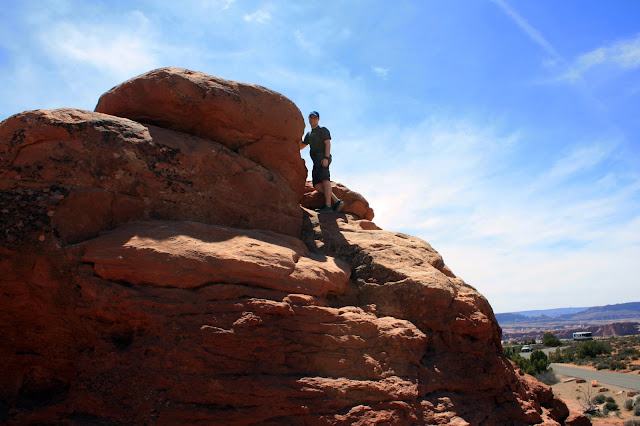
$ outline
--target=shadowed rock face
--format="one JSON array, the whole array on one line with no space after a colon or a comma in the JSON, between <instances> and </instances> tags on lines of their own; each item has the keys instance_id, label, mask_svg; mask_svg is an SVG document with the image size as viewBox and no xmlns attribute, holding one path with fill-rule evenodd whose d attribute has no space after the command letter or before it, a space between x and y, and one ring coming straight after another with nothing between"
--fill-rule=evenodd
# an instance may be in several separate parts
<instances>
[{"instance_id":1,"label":"shadowed rock face","mask_svg":"<svg viewBox=\"0 0 640 426\"><path fill-rule=\"evenodd\" d=\"M297 204L298 196L281 174L214 141L105 114L74 110L24 112L0 124L0 304L0 358L0 421L10 424L59 423L82 424L377 424L561 424L570 416L566 406L552 395L550 388L523 374L501 354L500 329L486 299L452 272L429 243L408 235L382 230L372 222L373 212L363 196L337 184L346 212L319 215ZM274 209L264 210L264 199L276 200ZM573 414L570 423L581 424L587 419ZM304 197L304 206L313 204L314 194ZM262 133L252 128L240 133Z\"/></svg>"}]
</instances>

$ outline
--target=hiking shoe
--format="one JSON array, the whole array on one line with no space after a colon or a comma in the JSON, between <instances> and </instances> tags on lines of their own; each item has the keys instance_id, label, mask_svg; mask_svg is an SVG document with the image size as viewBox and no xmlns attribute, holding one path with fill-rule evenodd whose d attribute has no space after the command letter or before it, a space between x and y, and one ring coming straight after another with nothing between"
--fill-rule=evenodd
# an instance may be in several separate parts
<instances>
[{"instance_id":1,"label":"hiking shoe","mask_svg":"<svg viewBox=\"0 0 640 426\"><path fill-rule=\"evenodd\" d=\"M335 204L334 203L333 210L336 212L341 212L344 206L344 204L342 200L338 199Z\"/></svg>"},{"instance_id":2,"label":"hiking shoe","mask_svg":"<svg viewBox=\"0 0 640 426\"><path fill-rule=\"evenodd\" d=\"M327 205L324 206L318 209L316 209L316 212L320 213L331 212L333 211L333 208L331 206Z\"/></svg>"}]
</instances>

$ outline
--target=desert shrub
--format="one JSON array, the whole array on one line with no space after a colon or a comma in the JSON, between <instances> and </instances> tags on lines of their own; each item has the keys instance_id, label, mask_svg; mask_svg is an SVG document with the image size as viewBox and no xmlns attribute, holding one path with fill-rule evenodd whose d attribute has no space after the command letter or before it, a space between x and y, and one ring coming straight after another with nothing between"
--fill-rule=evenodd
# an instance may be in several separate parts
<instances>
[{"instance_id":1,"label":"desert shrub","mask_svg":"<svg viewBox=\"0 0 640 426\"><path fill-rule=\"evenodd\" d=\"M624 406L625 410L630 411L633 409L634 404L633 399L629 398L625 401Z\"/></svg>"},{"instance_id":2,"label":"desert shrub","mask_svg":"<svg viewBox=\"0 0 640 426\"><path fill-rule=\"evenodd\" d=\"M523 357L516 351L509 348L503 348L503 353L517 365L524 372L533 376L540 374L548 370L549 364L547 356L540 350L534 350L528 359Z\"/></svg>"},{"instance_id":3,"label":"desert shrub","mask_svg":"<svg viewBox=\"0 0 640 426\"><path fill-rule=\"evenodd\" d=\"M578 349L577 354L578 358L584 359L585 358L594 358L599 355L604 354L611 354L611 347L605 343L595 340L591 340L582 343Z\"/></svg>"},{"instance_id":4,"label":"desert shrub","mask_svg":"<svg viewBox=\"0 0 640 426\"><path fill-rule=\"evenodd\" d=\"M609 396L605 398L605 402L615 402L614 398L610 396Z\"/></svg>"},{"instance_id":5,"label":"desert shrub","mask_svg":"<svg viewBox=\"0 0 640 426\"><path fill-rule=\"evenodd\" d=\"M630 358L636 357L637 359L639 352L637 349L633 348L630 348L624 347L626 348L621 349L618 353L626 357L632 357Z\"/></svg>"},{"instance_id":6,"label":"desert shrub","mask_svg":"<svg viewBox=\"0 0 640 426\"><path fill-rule=\"evenodd\" d=\"M542 342L544 346L549 347L556 347L561 346L561 342L560 341L553 333L549 332L548 332L543 335Z\"/></svg>"},{"instance_id":7,"label":"desert shrub","mask_svg":"<svg viewBox=\"0 0 640 426\"><path fill-rule=\"evenodd\" d=\"M605 361L602 361L595 364L595 367L597 370L608 369L610 365L609 366L609 362Z\"/></svg>"},{"instance_id":8,"label":"desert shrub","mask_svg":"<svg viewBox=\"0 0 640 426\"><path fill-rule=\"evenodd\" d=\"M609 411L615 411L619 410L619 408L618 404L614 401L607 401L604 408Z\"/></svg>"},{"instance_id":9,"label":"desert shrub","mask_svg":"<svg viewBox=\"0 0 640 426\"><path fill-rule=\"evenodd\" d=\"M593 398L593 402L596 404L602 404L605 402L606 398L606 397L604 394L600 393Z\"/></svg>"},{"instance_id":10,"label":"desert shrub","mask_svg":"<svg viewBox=\"0 0 640 426\"><path fill-rule=\"evenodd\" d=\"M553 371L552 369L547 369L549 370L543 372L536 375L535 376L536 379L550 386L551 386L560 382L556 375Z\"/></svg>"},{"instance_id":11,"label":"desert shrub","mask_svg":"<svg viewBox=\"0 0 640 426\"><path fill-rule=\"evenodd\" d=\"M620 361L614 361L616 360L612 361L611 360L610 367L608 367L612 370L623 370L627 368L627 366L624 362Z\"/></svg>"},{"instance_id":12,"label":"desert shrub","mask_svg":"<svg viewBox=\"0 0 640 426\"><path fill-rule=\"evenodd\" d=\"M636 416L640 416L640 404L636 404L634 410L634 415Z\"/></svg>"},{"instance_id":13,"label":"desert shrub","mask_svg":"<svg viewBox=\"0 0 640 426\"><path fill-rule=\"evenodd\" d=\"M548 358L550 363L569 363L573 362L576 358L576 352L577 350L575 346L571 346L566 348L560 349L553 353L550 353Z\"/></svg>"},{"instance_id":14,"label":"desert shrub","mask_svg":"<svg viewBox=\"0 0 640 426\"><path fill-rule=\"evenodd\" d=\"M640 420L629 420L624 423L624 426L633 426L640 425Z\"/></svg>"}]
</instances>

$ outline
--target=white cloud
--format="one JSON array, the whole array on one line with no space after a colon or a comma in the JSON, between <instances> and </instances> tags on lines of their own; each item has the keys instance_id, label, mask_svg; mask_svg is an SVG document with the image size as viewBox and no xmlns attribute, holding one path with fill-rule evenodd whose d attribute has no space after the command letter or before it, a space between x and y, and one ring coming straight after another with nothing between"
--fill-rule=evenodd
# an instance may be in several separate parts
<instances>
[{"instance_id":1,"label":"white cloud","mask_svg":"<svg viewBox=\"0 0 640 426\"><path fill-rule=\"evenodd\" d=\"M253 13L244 15L243 19L248 22L266 23L267 22L271 19L271 15L268 11L264 10L258 10L254 12Z\"/></svg>"},{"instance_id":2,"label":"white cloud","mask_svg":"<svg viewBox=\"0 0 640 426\"><path fill-rule=\"evenodd\" d=\"M496 311L523 310L530 306L554 306L549 295L562 293L564 305L573 292L580 292L579 304L587 306L603 303L617 303L628 299L624 292L630 292L637 286L640 264L628 260L632 254L640 252L640 213L637 209L640 197L640 179L625 176L626 171L607 164L615 160L616 141L577 143L541 169L517 169L518 149L536 136L515 131L505 132L493 124L449 119L438 115L411 129L371 130L372 134L363 135L369 154L353 153L351 157L368 164L380 164L372 173L338 170L336 174L358 184L357 190L368 199L375 211L375 222L385 229L410 233L428 241L440 252L453 271L487 297ZM385 151L377 151L376 146L391 135L397 142ZM615 283L616 292L610 292L609 283ZM348 141L349 145L359 146L358 141Z\"/></svg>"},{"instance_id":3,"label":"white cloud","mask_svg":"<svg viewBox=\"0 0 640 426\"><path fill-rule=\"evenodd\" d=\"M553 46L546 40L544 36L525 19L503 0L491 0L495 3L512 19L529 38L545 50L554 59L561 59L561 57Z\"/></svg>"},{"instance_id":4,"label":"white cloud","mask_svg":"<svg viewBox=\"0 0 640 426\"><path fill-rule=\"evenodd\" d=\"M611 70L609 69L630 70L640 68L640 33L632 38L620 40L606 46L602 46L578 56L567 66L565 71L560 76L557 80L563 80L571 82L575 82L581 80L590 72L598 69ZM634 94L634 88L631 88L631 94Z\"/></svg>"},{"instance_id":5,"label":"white cloud","mask_svg":"<svg viewBox=\"0 0 640 426\"><path fill-rule=\"evenodd\" d=\"M85 65L111 74L121 78L130 78L135 73L150 70L158 65L157 53L154 48L153 33L149 20L140 12L131 12L123 22L106 24L62 22L55 22L40 34L40 38L50 56L64 68L72 68L77 65Z\"/></svg>"},{"instance_id":6,"label":"white cloud","mask_svg":"<svg viewBox=\"0 0 640 426\"><path fill-rule=\"evenodd\" d=\"M211 8L215 9L226 10L230 8L235 2L235 0L201 0L200 3L201 7L206 9L207 8Z\"/></svg>"},{"instance_id":7,"label":"white cloud","mask_svg":"<svg viewBox=\"0 0 640 426\"><path fill-rule=\"evenodd\" d=\"M302 48L311 52L313 52L313 50L314 44L304 36L300 30L296 30L294 33L295 39L297 44Z\"/></svg>"},{"instance_id":8,"label":"white cloud","mask_svg":"<svg viewBox=\"0 0 640 426\"><path fill-rule=\"evenodd\" d=\"M545 171L541 176L537 177L535 184L530 189L539 190L562 184L564 180L569 179L576 174L594 167L606 159L614 149L616 145L615 141L606 141L587 144L583 143L579 145L573 150L564 156L557 159L551 168Z\"/></svg>"},{"instance_id":9,"label":"white cloud","mask_svg":"<svg viewBox=\"0 0 640 426\"><path fill-rule=\"evenodd\" d=\"M640 67L640 33L634 38L618 41L608 46L600 47L594 50L579 56L576 60L576 66L583 72L600 65L612 65L624 69L631 69Z\"/></svg>"},{"instance_id":10,"label":"white cloud","mask_svg":"<svg viewBox=\"0 0 640 426\"><path fill-rule=\"evenodd\" d=\"M555 78L556 81L566 81L574 83L583 80L585 73L592 68L605 65L611 65L623 69L632 69L640 67L640 34L631 39L618 41L609 46L600 47L579 56L574 60L568 60L558 53L554 46L532 25L504 0L492 0L509 16L530 39L544 49L551 57L543 60L543 65L561 70L559 77Z\"/></svg>"},{"instance_id":11,"label":"white cloud","mask_svg":"<svg viewBox=\"0 0 640 426\"><path fill-rule=\"evenodd\" d=\"M222 6L222 10L225 10L230 8L231 6L235 1L236 0L221 0Z\"/></svg>"},{"instance_id":12,"label":"white cloud","mask_svg":"<svg viewBox=\"0 0 640 426\"><path fill-rule=\"evenodd\" d=\"M336 19L330 16L324 16L317 19L305 20L304 25L295 25L302 29L296 29L294 33L296 44L311 55L315 57L325 56L334 57L336 50L351 38L352 32L350 28L342 26L342 22L338 23ZM342 61L343 65L346 62Z\"/></svg>"},{"instance_id":13,"label":"white cloud","mask_svg":"<svg viewBox=\"0 0 640 426\"><path fill-rule=\"evenodd\" d=\"M389 70L388 68L378 67L379 66L374 66L373 68L372 66L372 71L379 77L386 80L388 78Z\"/></svg>"}]
</instances>

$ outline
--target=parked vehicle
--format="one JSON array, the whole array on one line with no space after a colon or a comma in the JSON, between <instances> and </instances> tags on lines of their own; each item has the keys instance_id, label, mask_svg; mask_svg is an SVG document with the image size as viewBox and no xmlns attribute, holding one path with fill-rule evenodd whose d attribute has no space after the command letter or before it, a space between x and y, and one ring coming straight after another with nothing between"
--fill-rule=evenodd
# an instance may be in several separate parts
<instances>
[{"instance_id":1,"label":"parked vehicle","mask_svg":"<svg viewBox=\"0 0 640 426\"><path fill-rule=\"evenodd\" d=\"M575 341L579 341L592 340L593 338L592 333L590 332L574 332L573 335L573 340Z\"/></svg>"},{"instance_id":2,"label":"parked vehicle","mask_svg":"<svg viewBox=\"0 0 640 426\"><path fill-rule=\"evenodd\" d=\"M521 349L521 352L531 352L532 350L532 346L530 345L523 345Z\"/></svg>"}]
</instances>

